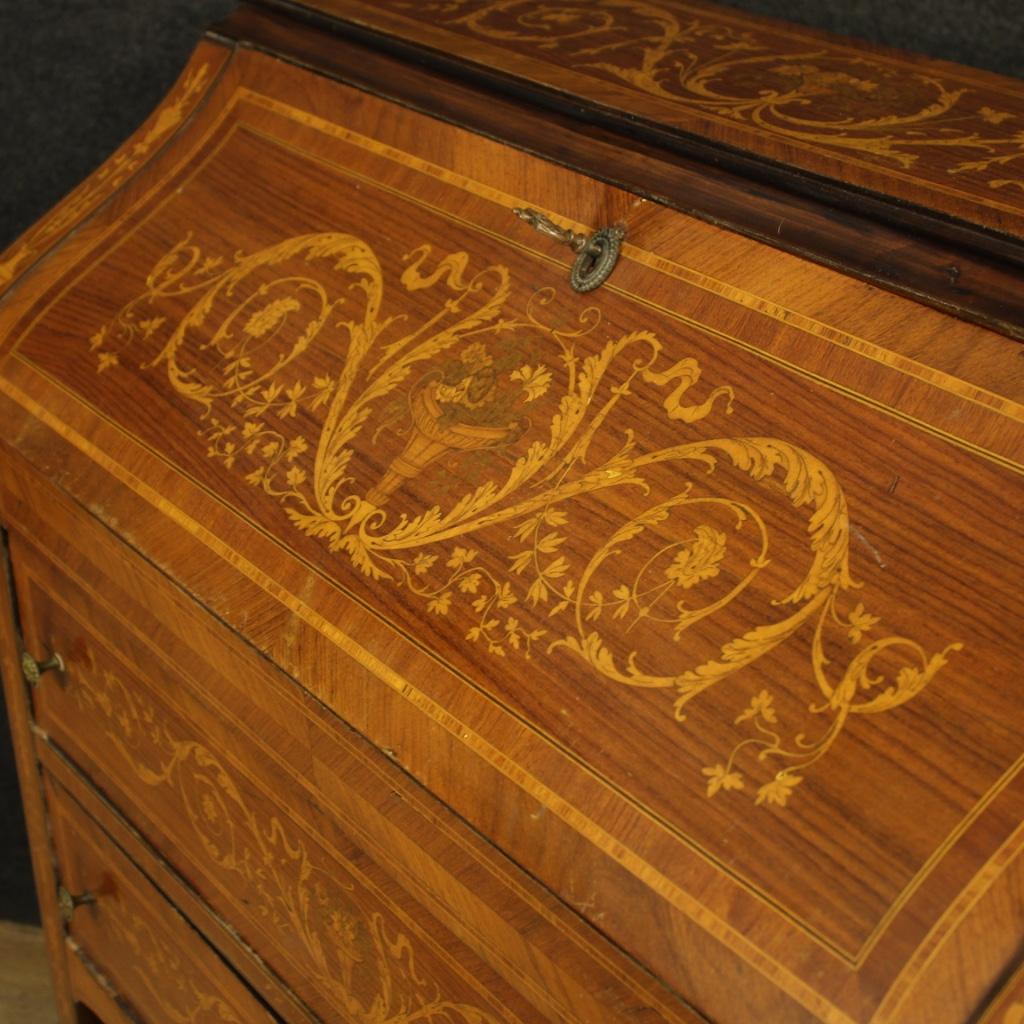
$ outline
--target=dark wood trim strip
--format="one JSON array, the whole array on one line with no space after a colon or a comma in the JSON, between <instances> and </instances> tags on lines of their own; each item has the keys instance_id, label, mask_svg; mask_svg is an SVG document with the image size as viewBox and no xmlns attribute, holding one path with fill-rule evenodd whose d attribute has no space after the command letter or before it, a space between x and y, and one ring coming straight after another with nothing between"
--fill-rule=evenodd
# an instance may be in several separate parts
<instances>
[{"instance_id":1,"label":"dark wood trim strip","mask_svg":"<svg viewBox=\"0 0 1024 1024\"><path fill-rule=\"evenodd\" d=\"M1010 336L1024 341L1024 243L949 218L821 180L744 154L730 154L719 145L696 139L684 145L666 133L596 117L586 105L549 102L533 89L511 86L496 73L469 72L453 58L436 54L273 0L274 11L245 5L213 31L216 36L285 59L342 82L550 160L600 180Z\"/></svg>"}]
</instances>

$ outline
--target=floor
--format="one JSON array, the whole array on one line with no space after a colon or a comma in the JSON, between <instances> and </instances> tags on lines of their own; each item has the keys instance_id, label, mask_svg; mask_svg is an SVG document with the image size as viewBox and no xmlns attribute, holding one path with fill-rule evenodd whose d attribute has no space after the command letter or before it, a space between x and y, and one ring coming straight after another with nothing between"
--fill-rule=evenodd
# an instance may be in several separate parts
<instances>
[{"instance_id":1,"label":"floor","mask_svg":"<svg viewBox=\"0 0 1024 1024\"><path fill-rule=\"evenodd\" d=\"M0 1024L56 1024L57 1018L42 935L38 927L0 921Z\"/></svg>"}]
</instances>

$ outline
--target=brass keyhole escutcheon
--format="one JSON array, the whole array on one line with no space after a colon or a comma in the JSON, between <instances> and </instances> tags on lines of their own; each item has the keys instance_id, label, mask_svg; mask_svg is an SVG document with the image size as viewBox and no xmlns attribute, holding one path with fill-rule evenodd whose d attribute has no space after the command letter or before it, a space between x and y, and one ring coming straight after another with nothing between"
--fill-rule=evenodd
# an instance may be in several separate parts
<instances>
[{"instance_id":1,"label":"brass keyhole escutcheon","mask_svg":"<svg viewBox=\"0 0 1024 1024\"><path fill-rule=\"evenodd\" d=\"M64 672L66 668L64 660L59 653L54 652L42 661L37 661L29 652L24 652L21 659L21 667L23 676L27 683L34 688L38 685L42 676L47 672L51 671Z\"/></svg>"},{"instance_id":2,"label":"brass keyhole escutcheon","mask_svg":"<svg viewBox=\"0 0 1024 1024\"><path fill-rule=\"evenodd\" d=\"M600 229L592 235L587 244L579 253L570 273L570 283L574 290L583 293L596 289L607 280L616 264L625 230L615 226Z\"/></svg>"},{"instance_id":3,"label":"brass keyhole escutcheon","mask_svg":"<svg viewBox=\"0 0 1024 1024\"><path fill-rule=\"evenodd\" d=\"M561 228L545 215L531 208L514 208L513 213L541 232L574 250L577 256L570 273L570 284L575 291L582 293L594 290L606 281L612 273L618 259L625 230L620 224L601 228L590 236L583 235L566 228Z\"/></svg>"}]
</instances>

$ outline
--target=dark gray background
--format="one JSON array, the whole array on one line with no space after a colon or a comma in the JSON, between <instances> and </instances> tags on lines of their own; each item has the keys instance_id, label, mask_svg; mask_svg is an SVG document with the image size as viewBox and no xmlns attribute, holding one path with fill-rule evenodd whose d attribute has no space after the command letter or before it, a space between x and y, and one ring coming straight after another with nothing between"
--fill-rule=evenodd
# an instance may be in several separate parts
<instances>
[{"instance_id":1,"label":"dark gray background","mask_svg":"<svg viewBox=\"0 0 1024 1024\"><path fill-rule=\"evenodd\" d=\"M235 4L229 0L0 0L0 250L95 168L151 112L174 81L205 26L227 15ZM1024 0L733 0L730 6L1024 78ZM0 919L31 921L37 918L6 721L0 708Z\"/></svg>"}]
</instances>

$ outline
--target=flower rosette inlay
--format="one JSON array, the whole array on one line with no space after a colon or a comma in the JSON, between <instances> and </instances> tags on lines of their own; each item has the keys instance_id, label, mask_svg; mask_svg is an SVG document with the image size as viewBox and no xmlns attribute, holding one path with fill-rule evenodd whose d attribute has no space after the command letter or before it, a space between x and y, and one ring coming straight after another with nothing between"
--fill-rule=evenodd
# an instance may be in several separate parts
<instances>
[{"instance_id":1,"label":"flower rosette inlay","mask_svg":"<svg viewBox=\"0 0 1024 1024\"><path fill-rule=\"evenodd\" d=\"M691 543L683 544L664 574L667 580L685 589L689 589L704 580L718 575L720 563L725 555L726 535L705 525L698 525Z\"/></svg>"}]
</instances>

